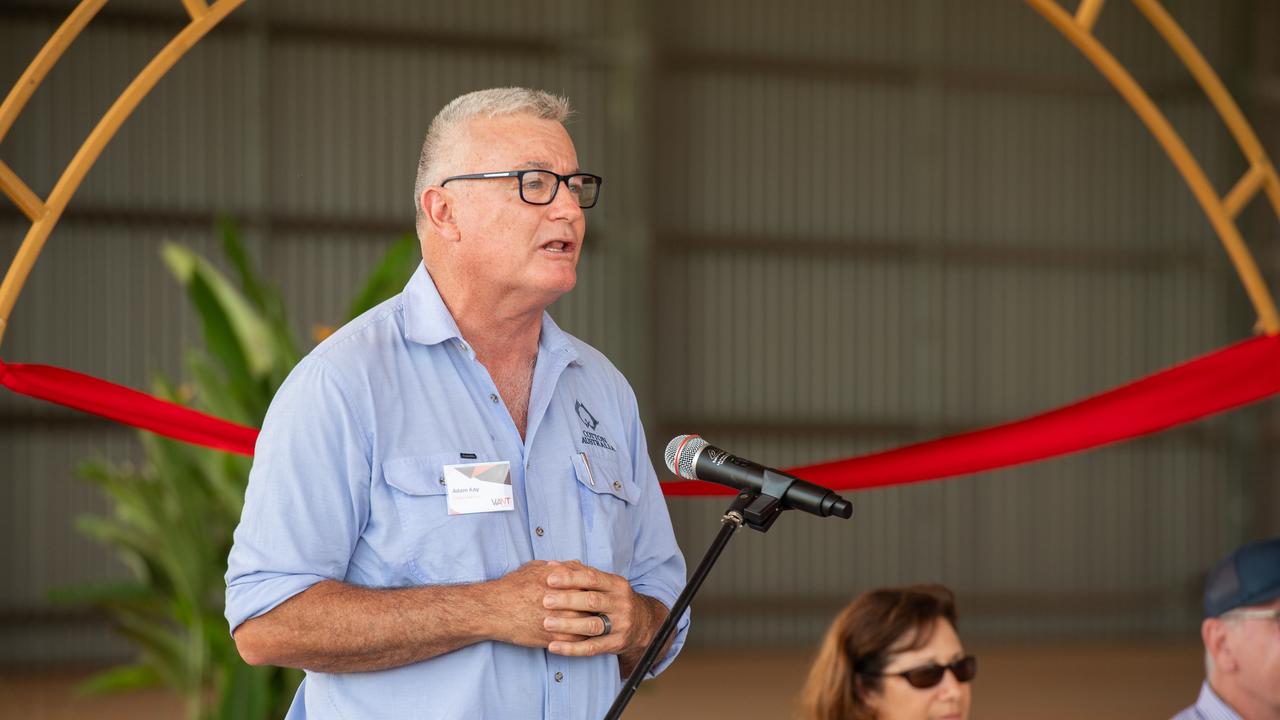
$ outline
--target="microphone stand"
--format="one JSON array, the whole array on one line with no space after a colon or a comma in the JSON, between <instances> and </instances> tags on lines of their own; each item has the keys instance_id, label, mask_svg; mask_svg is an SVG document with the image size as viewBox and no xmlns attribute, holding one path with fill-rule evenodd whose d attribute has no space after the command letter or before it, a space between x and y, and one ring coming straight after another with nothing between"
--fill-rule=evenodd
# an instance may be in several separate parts
<instances>
[{"instance_id":1,"label":"microphone stand","mask_svg":"<svg viewBox=\"0 0 1280 720\"><path fill-rule=\"evenodd\" d=\"M646 675L658 659L659 654L673 633L679 620L686 610L735 532L743 525L760 532L767 532L785 508L780 500L790 483L781 476L767 477L760 493L745 491L739 494L721 518L722 526L705 555L671 609L667 617L617 696L604 720L618 720Z\"/></svg>"}]
</instances>

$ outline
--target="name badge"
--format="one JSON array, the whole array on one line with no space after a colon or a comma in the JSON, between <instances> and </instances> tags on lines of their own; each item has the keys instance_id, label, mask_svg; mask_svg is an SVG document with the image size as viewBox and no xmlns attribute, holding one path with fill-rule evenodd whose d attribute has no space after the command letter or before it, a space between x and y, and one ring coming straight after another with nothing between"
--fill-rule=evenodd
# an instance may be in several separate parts
<instances>
[{"instance_id":1,"label":"name badge","mask_svg":"<svg viewBox=\"0 0 1280 720\"><path fill-rule=\"evenodd\" d=\"M510 462L493 462L447 465L443 468L447 491L447 507L449 515L460 515L487 512L512 511L514 507L512 487L510 477Z\"/></svg>"}]
</instances>

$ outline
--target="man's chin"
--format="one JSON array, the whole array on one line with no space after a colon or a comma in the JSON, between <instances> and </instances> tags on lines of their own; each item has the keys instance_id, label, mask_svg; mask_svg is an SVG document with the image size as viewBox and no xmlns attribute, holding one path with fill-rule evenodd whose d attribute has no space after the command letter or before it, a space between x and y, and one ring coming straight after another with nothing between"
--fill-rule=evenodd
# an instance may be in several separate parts
<instances>
[{"instance_id":1,"label":"man's chin","mask_svg":"<svg viewBox=\"0 0 1280 720\"><path fill-rule=\"evenodd\" d=\"M576 285L576 273L571 273L566 277L546 278L538 284L536 292L541 296L540 302L544 307L550 305L566 294L573 290Z\"/></svg>"},{"instance_id":2,"label":"man's chin","mask_svg":"<svg viewBox=\"0 0 1280 720\"><path fill-rule=\"evenodd\" d=\"M571 291L576 285L577 279L576 268L576 264L571 266L555 268L555 271L547 274L545 278L549 287L554 289L561 294Z\"/></svg>"},{"instance_id":3,"label":"man's chin","mask_svg":"<svg viewBox=\"0 0 1280 720\"><path fill-rule=\"evenodd\" d=\"M554 302L568 293L573 290L576 284L576 281L566 284L556 289L553 293L552 299L548 304Z\"/></svg>"}]
</instances>

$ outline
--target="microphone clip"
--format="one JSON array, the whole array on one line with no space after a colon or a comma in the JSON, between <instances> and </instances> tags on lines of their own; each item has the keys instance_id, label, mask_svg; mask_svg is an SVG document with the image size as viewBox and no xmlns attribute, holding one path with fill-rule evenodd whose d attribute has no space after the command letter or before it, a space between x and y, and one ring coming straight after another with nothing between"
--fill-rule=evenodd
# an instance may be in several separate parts
<instances>
[{"instance_id":1,"label":"microphone clip","mask_svg":"<svg viewBox=\"0 0 1280 720\"><path fill-rule=\"evenodd\" d=\"M742 500L750 499L741 510L744 523L752 529L761 532L767 532L785 509L781 501L795 480L793 478L766 469L763 475L762 487L758 494L744 493L738 497Z\"/></svg>"}]
</instances>

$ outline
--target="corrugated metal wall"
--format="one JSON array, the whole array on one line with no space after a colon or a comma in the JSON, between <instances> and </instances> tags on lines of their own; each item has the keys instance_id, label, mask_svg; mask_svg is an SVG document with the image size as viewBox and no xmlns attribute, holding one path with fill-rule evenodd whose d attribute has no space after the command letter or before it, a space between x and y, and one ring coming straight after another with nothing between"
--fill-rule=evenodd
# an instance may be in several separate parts
<instances>
[{"instance_id":1,"label":"corrugated metal wall","mask_svg":"<svg viewBox=\"0 0 1280 720\"><path fill-rule=\"evenodd\" d=\"M732 451L780 466L869 451L1032 413L1126 381L1247 335L1251 321L1242 293L1195 202L1151 138L1095 71L1029 8L1016 0L881 2L550 3L249 2L178 65L124 127L82 187L21 298L3 349L5 358L62 365L145 388L155 373L179 374L183 348L200 340L181 295L158 261L158 243L173 238L213 254L212 217L228 212L244 222L254 250L281 286L299 332L339 318L363 275L393 237L412 229L410 188L423 129L447 99L474 87L526 83L568 93L581 111L572 129L583 163L609 178L607 199L594 211L579 287L553 310L563 325L608 353L637 386L655 449L677 432L698 432ZM1193 618L1199 573L1223 550L1280 515L1274 476L1277 411L1268 406L1112 449L987 476L858 495L852 523L786 516L767 537L743 534L703 590L695 643L808 642L848 596L869 585L939 579L956 587L971 631L999 635L1185 633ZM70 615L45 603L47 588L118 572L106 552L73 533L73 515L103 505L71 472L82 457L137 458L130 432L6 394L0 396L0 542L0 661L95 659L119 654L96 618ZM0 154L41 194L124 83L179 26L178 2L113 1L56 70L2 146ZM1161 102L1219 187L1227 189L1244 166L1207 104L1135 10L1116 2L1106 8L1098 32ZM1245 101L1274 156L1280 153L1275 88L1233 83L1239 77L1280 77L1280 63L1248 48L1266 45L1250 4L1170 2L1170 8ZM14 79L69 8L61 4L16 4L0 9L0 77ZM713 535L723 500L673 500L672 513L691 565ZM1277 263L1275 220L1250 214L1273 280ZM26 228L14 210L2 210L0 247L7 262Z\"/></svg>"},{"instance_id":2,"label":"corrugated metal wall","mask_svg":"<svg viewBox=\"0 0 1280 720\"><path fill-rule=\"evenodd\" d=\"M1239 337L1246 324L1234 281L1202 215L1154 141L1095 71L1021 3L860 3L844 18L836 5L799 5L794 16L767 3L711 5L679 34L662 82L687 109L667 114L663 166L683 166L689 180L664 185L659 207L670 208L659 237L664 333L689 340L687 349L660 356L657 407L667 432L697 431L742 454L779 466L873 450L1025 415L1107 388ZM985 633L1174 633L1193 625L1199 572L1244 531L1242 469L1251 468L1230 425L1237 418L1075 458L942 484L859 495L852 526L788 517L768 537L744 540L709 581L698 631L723 644L813 637L854 590L885 584L941 579L959 590L968 628ZM1132 7L1110 4L1099 32L1160 101L1221 188L1244 170L1214 115ZM1174 8L1214 64L1233 73L1228 36L1236 21L1223 6L1185 3ZM706 545L719 502L694 501L675 508L690 554Z\"/></svg>"}]
</instances>

